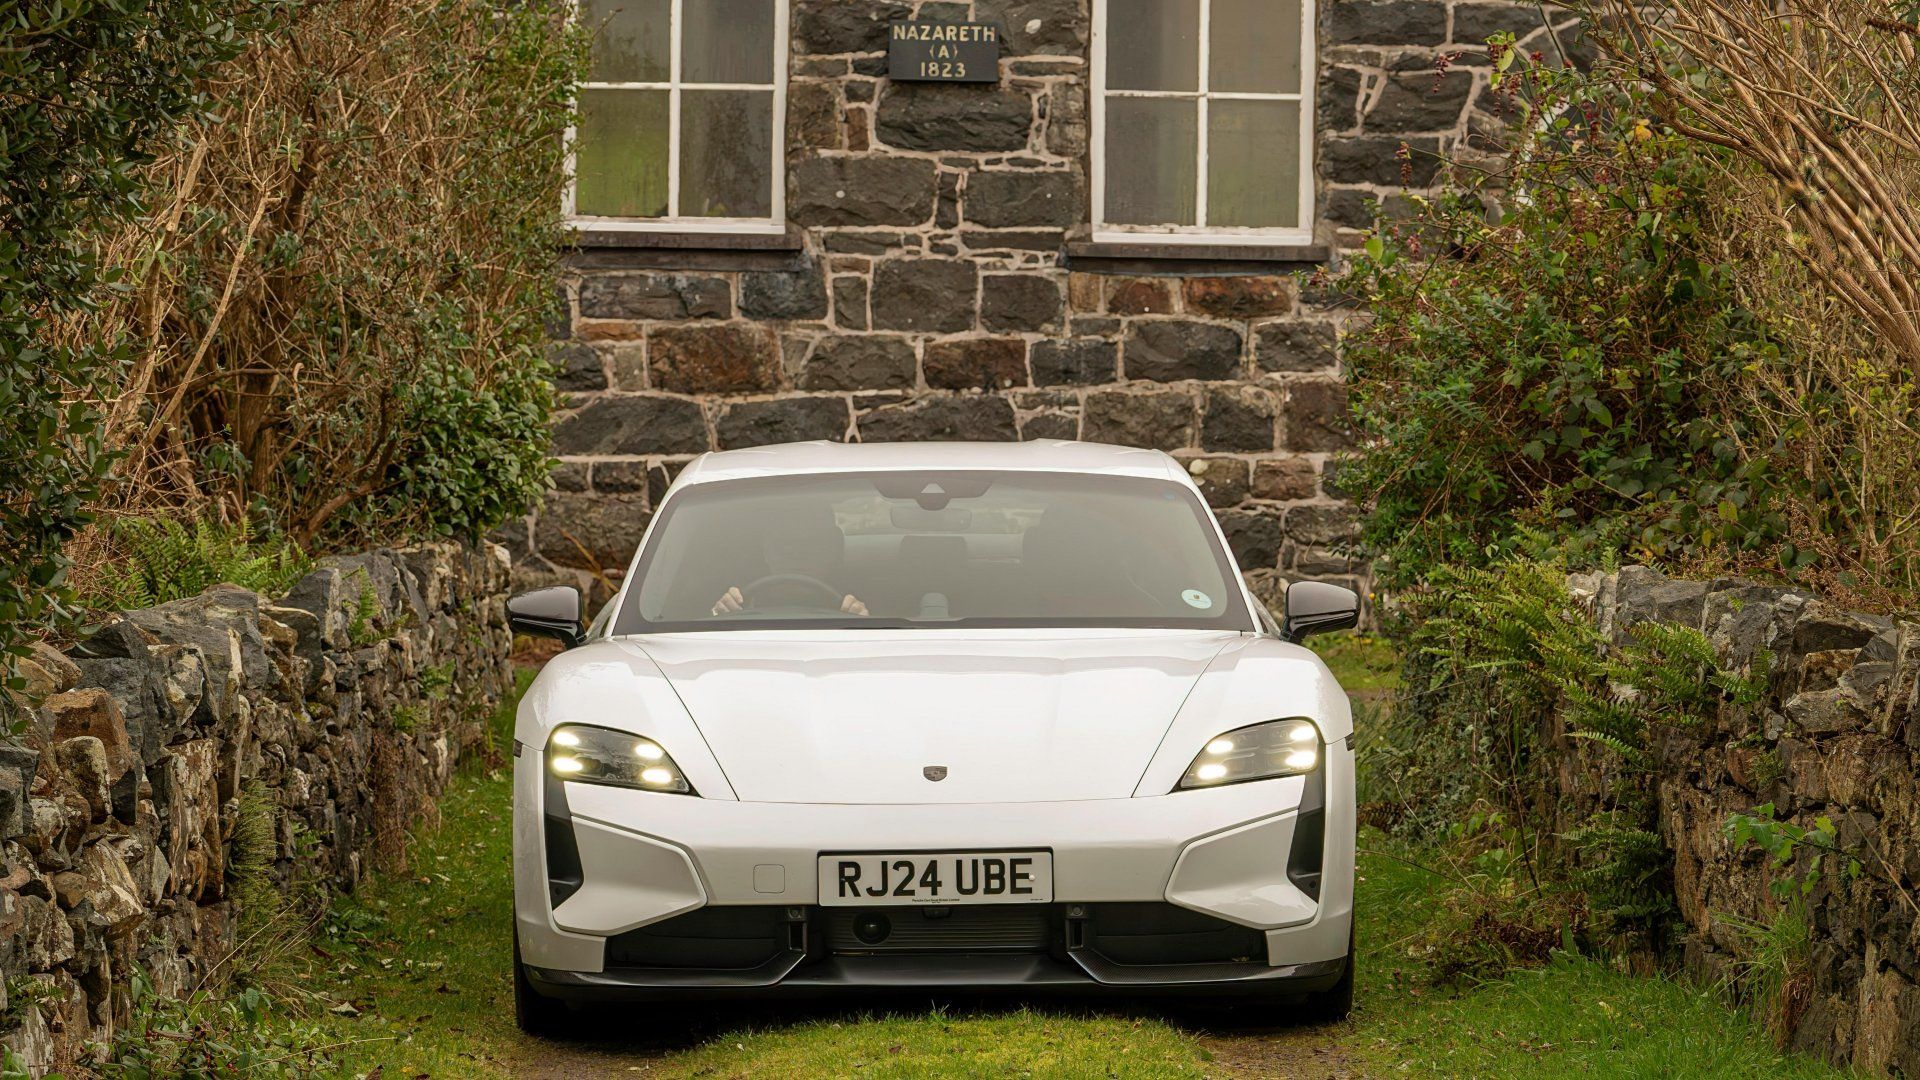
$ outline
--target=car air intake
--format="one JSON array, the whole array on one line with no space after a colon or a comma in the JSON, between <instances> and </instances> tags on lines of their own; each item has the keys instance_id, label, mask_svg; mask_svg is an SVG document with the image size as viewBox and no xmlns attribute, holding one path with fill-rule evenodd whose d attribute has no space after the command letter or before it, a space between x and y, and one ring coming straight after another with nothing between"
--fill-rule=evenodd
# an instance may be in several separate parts
<instances>
[{"instance_id":1,"label":"car air intake","mask_svg":"<svg viewBox=\"0 0 1920 1080\"><path fill-rule=\"evenodd\" d=\"M543 829L550 905L556 909L583 886L583 871L564 786L558 779L548 776L545 782Z\"/></svg>"},{"instance_id":2,"label":"car air intake","mask_svg":"<svg viewBox=\"0 0 1920 1080\"><path fill-rule=\"evenodd\" d=\"M759 967L788 952L805 950L804 923L793 923L788 914L795 909L773 906L743 906L735 907L706 907L607 939L605 964L609 967L676 968L723 970L744 970Z\"/></svg>"},{"instance_id":3,"label":"car air intake","mask_svg":"<svg viewBox=\"0 0 1920 1080\"><path fill-rule=\"evenodd\" d=\"M1088 948L1115 964L1140 966L1246 962L1264 962L1267 955L1265 934L1259 931L1166 903L1107 903L1088 906L1085 922L1080 926L1069 925L1069 946Z\"/></svg>"},{"instance_id":4,"label":"car air intake","mask_svg":"<svg viewBox=\"0 0 1920 1080\"><path fill-rule=\"evenodd\" d=\"M1288 879L1306 895L1317 901L1320 897L1324 854L1324 837L1326 828L1325 785L1325 769L1321 768L1306 776L1302 799L1297 813L1287 867Z\"/></svg>"}]
</instances>

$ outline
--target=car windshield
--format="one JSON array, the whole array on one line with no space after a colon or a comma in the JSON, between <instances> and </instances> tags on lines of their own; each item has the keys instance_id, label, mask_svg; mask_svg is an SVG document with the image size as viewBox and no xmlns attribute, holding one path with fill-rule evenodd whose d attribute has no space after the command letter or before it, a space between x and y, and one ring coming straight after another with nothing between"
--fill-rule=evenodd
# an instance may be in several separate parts
<instances>
[{"instance_id":1,"label":"car windshield","mask_svg":"<svg viewBox=\"0 0 1920 1080\"><path fill-rule=\"evenodd\" d=\"M786 476L696 484L666 500L613 629L616 634L696 630L962 627L1142 627L1250 629L1252 620L1205 508L1189 488L1169 481L1130 477L1024 472L900 471Z\"/></svg>"}]
</instances>

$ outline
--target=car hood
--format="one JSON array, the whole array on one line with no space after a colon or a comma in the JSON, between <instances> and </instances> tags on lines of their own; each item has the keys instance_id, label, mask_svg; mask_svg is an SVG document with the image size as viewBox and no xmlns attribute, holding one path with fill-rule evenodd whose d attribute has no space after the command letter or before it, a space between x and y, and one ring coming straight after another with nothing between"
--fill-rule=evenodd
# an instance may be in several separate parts
<instances>
[{"instance_id":1,"label":"car hood","mask_svg":"<svg viewBox=\"0 0 1920 1080\"><path fill-rule=\"evenodd\" d=\"M1239 634L1211 631L1126 631L998 635L913 631L853 636L739 632L644 636L622 641L644 652L665 676L699 729L738 798L748 801L830 803L950 803L1129 798L1187 696L1214 657Z\"/></svg>"}]
</instances>

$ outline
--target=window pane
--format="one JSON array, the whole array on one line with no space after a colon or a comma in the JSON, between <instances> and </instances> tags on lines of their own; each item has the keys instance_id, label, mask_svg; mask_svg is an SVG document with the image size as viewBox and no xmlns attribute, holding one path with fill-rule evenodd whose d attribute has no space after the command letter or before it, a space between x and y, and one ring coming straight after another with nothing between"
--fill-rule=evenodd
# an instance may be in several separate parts
<instances>
[{"instance_id":1,"label":"window pane","mask_svg":"<svg viewBox=\"0 0 1920 1080\"><path fill-rule=\"evenodd\" d=\"M1198 91L1199 0L1109 0L1107 11L1107 49L1106 82L1109 89Z\"/></svg>"},{"instance_id":2,"label":"window pane","mask_svg":"<svg viewBox=\"0 0 1920 1080\"><path fill-rule=\"evenodd\" d=\"M706 91L689 89L682 92L681 215L692 217L767 217L771 215L772 91Z\"/></svg>"},{"instance_id":3,"label":"window pane","mask_svg":"<svg viewBox=\"0 0 1920 1080\"><path fill-rule=\"evenodd\" d=\"M773 76L773 0L683 0L683 16L686 25L683 34L682 70L684 82L772 84Z\"/></svg>"},{"instance_id":4,"label":"window pane","mask_svg":"<svg viewBox=\"0 0 1920 1080\"><path fill-rule=\"evenodd\" d=\"M1299 223L1299 104L1294 102L1215 100L1210 103L1209 134L1208 224L1222 226L1297 227Z\"/></svg>"},{"instance_id":5,"label":"window pane","mask_svg":"<svg viewBox=\"0 0 1920 1080\"><path fill-rule=\"evenodd\" d=\"M655 217L667 215L668 185L669 94L662 90L584 90L580 92L580 118L575 147L575 213L594 216Z\"/></svg>"},{"instance_id":6,"label":"window pane","mask_svg":"<svg viewBox=\"0 0 1920 1080\"><path fill-rule=\"evenodd\" d=\"M1297 93L1301 91L1300 0L1212 0L1210 23L1210 90L1232 92L1274 92Z\"/></svg>"},{"instance_id":7,"label":"window pane","mask_svg":"<svg viewBox=\"0 0 1920 1080\"><path fill-rule=\"evenodd\" d=\"M1198 104L1188 100L1109 97L1106 103L1105 186L1105 217L1109 223L1143 225L1193 225L1195 221Z\"/></svg>"},{"instance_id":8,"label":"window pane","mask_svg":"<svg viewBox=\"0 0 1920 1080\"><path fill-rule=\"evenodd\" d=\"M670 78L670 0L578 0L578 18L582 26L594 32L589 81L602 82L664 82Z\"/></svg>"}]
</instances>

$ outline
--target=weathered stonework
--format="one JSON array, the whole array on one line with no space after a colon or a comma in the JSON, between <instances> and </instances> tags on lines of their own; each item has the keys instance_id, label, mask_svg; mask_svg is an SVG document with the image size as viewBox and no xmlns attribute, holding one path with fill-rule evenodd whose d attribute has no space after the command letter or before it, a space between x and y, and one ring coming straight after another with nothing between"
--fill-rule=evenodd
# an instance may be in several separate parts
<instances>
[{"instance_id":1,"label":"weathered stonework","mask_svg":"<svg viewBox=\"0 0 1920 1080\"><path fill-rule=\"evenodd\" d=\"M1710 982L1735 975L1753 947L1733 920L1768 924L1782 908L1771 884L1809 867L1804 849L1793 867L1780 868L1756 848L1738 848L1724 835L1727 818L1771 802L1780 816L1810 829L1821 816L1837 825L1837 842L1862 861L1860 874L1848 874L1845 859L1828 856L1805 900L1810 931L1806 996L1790 1038L1795 1048L1872 1075L1920 1077L1920 795L1920 623L1847 613L1801 591L1731 581L1687 582L1636 566L1612 575L1580 575L1571 581L1575 594L1589 602L1602 632L1620 642L1634 624L1652 620L1699 629L1710 638L1723 662L1742 666L1764 651L1770 655L1770 689L1757 709L1732 711L1710 724L1662 731L1655 761L1659 831L1673 853L1674 898L1685 925L1684 964ZM1606 796L1607 770L1595 767L1594 750L1568 739L1558 756L1560 789L1573 809Z\"/></svg>"},{"instance_id":2,"label":"weathered stonework","mask_svg":"<svg viewBox=\"0 0 1920 1080\"><path fill-rule=\"evenodd\" d=\"M793 0L786 142L790 250L681 253L654 249L627 265L617 247L582 250L567 273L554 355L566 408L555 429L554 452L582 470L531 519L501 532L529 581L561 577L597 585L606 556L633 549L658 491L606 487L607 466L619 464L664 477L697 453L786 439L1088 439L1158 446L1193 461L1232 458L1251 482L1214 491L1216 505L1244 516L1249 572L1269 594L1282 578L1327 577L1365 589L1366 576L1332 547L1346 530L1325 525L1343 497L1325 477L1348 438L1337 348L1341 312L1294 282L1302 264L1243 260L1215 270L1148 260L1103 263L1069 254L1069 243L1086 238L1090 206L1088 74L1091 18L1087 0ZM1488 87L1487 34L1511 29L1524 49L1549 54L1578 40L1570 21L1548 31L1536 6L1480 0L1327 0L1320 10L1316 156L1318 236L1331 251L1356 242L1378 203L1388 215L1407 212L1406 188L1431 185L1442 155L1472 155L1470 132L1498 129L1510 110ZM884 78L886 23L911 16L996 21L1006 38L997 85L896 84Z\"/></svg>"},{"instance_id":3,"label":"weathered stonework","mask_svg":"<svg viewBox=\"0 0 1920 1080\"><path fill-rule=\"evenodd\" d=\"M24 663L31 724L22 736L0 742L0 1007L11 1023L0 1040L38 1074L53 1067L72 1075L127 1020L129 975L138 965L161 996L182 996L235 961L239 918L230 871L242 814L267 814L273 850L258 867L284 893L309 884L349 890L371 865L400 860L404 835L443 789L462 750L481 735L481 718L511 686L504 598L510 572L505 551L438 544L329 560L277 600L231 586L113 618L65 655L41 645Z\"/></svg>"}]
</instances>

